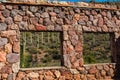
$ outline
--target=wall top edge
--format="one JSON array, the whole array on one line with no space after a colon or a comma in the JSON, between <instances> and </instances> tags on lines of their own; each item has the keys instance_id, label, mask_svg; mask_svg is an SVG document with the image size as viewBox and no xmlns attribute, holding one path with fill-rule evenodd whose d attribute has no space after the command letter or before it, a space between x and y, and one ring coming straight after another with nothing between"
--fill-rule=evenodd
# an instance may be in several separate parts
<instances>
[{"instance_id":1,"label":"wall top edge","mask_svg":"<svg viewBox=\"0 0 120 80\"><path fill-rule=\"evenodd\" d=\"M112 5L108 4L103 3L105 4L102 4L98 3L100 4L96 3L87 3L83 2L73 3L67 4L60 2L62 3L46 3L48 2L44 3L46 2L42 3L35 3L21 2L0 2L0 4L13 5L23 5L36 6L44 6L57 7L76 7L88 9L88 8L91 9L98 9L111 10L118 10L116 11L120 10L120 4L119 2L116 6L116 4L110 4Z\"/></svg>"}]
</instances>

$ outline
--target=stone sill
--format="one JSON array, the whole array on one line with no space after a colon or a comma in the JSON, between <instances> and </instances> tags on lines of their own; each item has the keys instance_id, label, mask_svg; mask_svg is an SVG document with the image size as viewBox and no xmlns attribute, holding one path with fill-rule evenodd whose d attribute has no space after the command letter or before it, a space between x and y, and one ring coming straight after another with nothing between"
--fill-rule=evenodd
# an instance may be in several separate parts
<instances>
[{"instance_id":1,"label":"stone sill","mask_svg":"<svg viewBox=\"0 0 120 80\"><path fill-rule=\"evenodd\" d=\"M110 64L115 65L117 63L98 63L94 64L85 64L84 67L90 66L94 66L105 65L109 65Z\"/></svg>"},{"instance_id":2,"label":"stone sill","mask_svg":"<svg viewBox=\"0 0 120 80\"><path fill-rule=\"evenodd\" d=\"M116 8L110 8L100 7L96 7L93 5L98 3L93 3L95 4L91 3L86 3L89 4L88 6L82 6L75 3L71 4L66 4L62 3L64 4L60 3L62 4L56 3L49 3L45 2L41 3L35 3L21 2L0 2L0 4L6 4L19 5L27 5L40 6L45 6L58 7L77 7L81 8L94 9L100 9L111 10L115 10L120 11L119 7L118 9ZM90 4L92 4L92 5L91 7ZM104 5L104 4L103 3L103 5Z\"/></svg>"},{"instance_id":3,"label":"stone sill","mask_svg":"<svg viewBox=\"0 0 120 80\"><path fill-rule=\"evenodd\" d=\"M54 66L56 67L40 67L28 68L20 68L21 71L32 70L45 70L50 69L48 70L53 69L65 69L67 68L60 66L62 67L58 66Z\"/></svg>"}]
</instances>

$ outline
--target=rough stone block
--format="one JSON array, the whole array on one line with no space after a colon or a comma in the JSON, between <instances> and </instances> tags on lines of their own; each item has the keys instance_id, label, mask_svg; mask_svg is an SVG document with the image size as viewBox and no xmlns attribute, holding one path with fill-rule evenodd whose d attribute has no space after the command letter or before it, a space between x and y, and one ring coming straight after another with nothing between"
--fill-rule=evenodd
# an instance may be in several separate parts
<instances>
[{"instance_id":1,"label":"rough stone block","mask_svg":"<svg viewBox=\"0 0 120 80\"><path fill-rule=\"evenodd\" d=\"M7 38L0 38L0 46L5 46L3 45L7 44L8 40Z\"/></svg>"},{"instance_id":2,"label":"rough stone block","mask_svg":"<svg viewBox=\"0 0 120 80\"><path fill-rule=\"evenodd\" d=\"M10 54L7 54L7 60L9 63L13 63L18 62L20 58L19 54L12 53L8 53Z\"/></svg>"}]
</instances>

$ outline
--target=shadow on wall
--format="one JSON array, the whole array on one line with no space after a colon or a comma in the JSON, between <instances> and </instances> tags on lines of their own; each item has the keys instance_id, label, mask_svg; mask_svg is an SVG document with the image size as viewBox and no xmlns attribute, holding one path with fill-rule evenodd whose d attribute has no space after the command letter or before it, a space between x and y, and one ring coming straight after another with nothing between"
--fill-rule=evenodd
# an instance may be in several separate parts
<instances>
[{"instance_id":1,"label":"shadow on wall","mask_svg":"<svg viewBox=\"0 0 120 80\"><path fill-rule=\"evenodd\" d=\"M116 65L115 67L115 71L113 79L116 80L120 80L120 36L116 41L115 45L116 43L116 48L117 56L116 54L117 58Z\"/></svg>"}]
</instances>

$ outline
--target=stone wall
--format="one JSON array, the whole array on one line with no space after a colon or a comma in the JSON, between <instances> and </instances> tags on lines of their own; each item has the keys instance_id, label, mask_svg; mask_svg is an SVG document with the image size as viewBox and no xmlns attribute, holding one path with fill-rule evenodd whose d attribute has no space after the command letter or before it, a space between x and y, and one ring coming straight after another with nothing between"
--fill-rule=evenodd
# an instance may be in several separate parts
<instances>
[{"instance_id":1,"label":"stone wall","mask_svg":"<svg viewBox=\"0 0 120 80\"><path fill-rule=\"evenodd\" d=\"M88 8L68 6L69 7L61 6L49 6L39 5L33 6L35 5L9 4L2 4L4 3L0 4L0 80L100 80L106 80L114 78L118 78L120 77L116 75L120 72L115 72L120 69L116 67L115 64L110 63L102 64L84 65L83 54L82 56L83 44L83 38L82 36L83 32L112 32L115 34L115 38L113 41L112 50L114 57L114 61L116 61L116 66L117 64L119 68L119 55L118 53L120 52L119 47L120 39L119 41L120 31L120 10L118 9L115 10L113 9ZM63 32L63 64L65 65L58 68L56 67L49 69L41 69L37 68L31 69L21 69L19 65L20 63L20 46L19 48L20 42L20 31L59 31Z\"/></svg>"}]
</instances>

